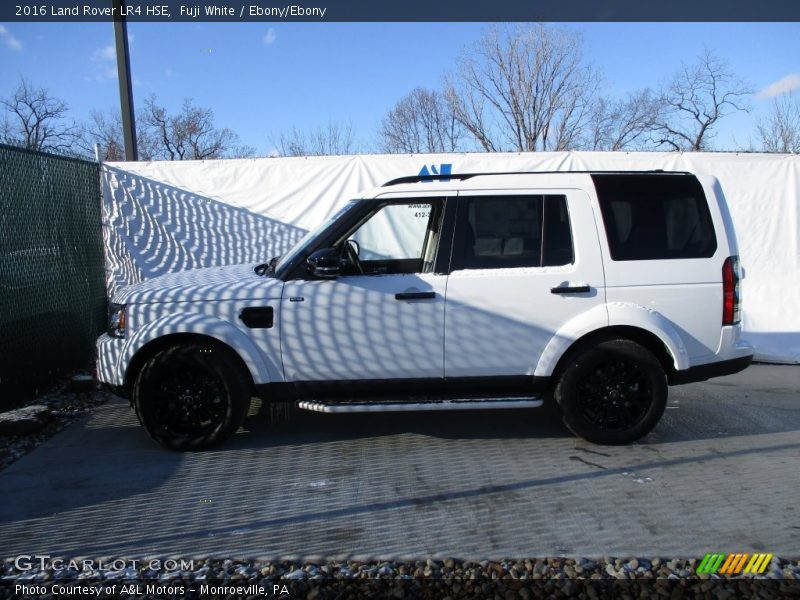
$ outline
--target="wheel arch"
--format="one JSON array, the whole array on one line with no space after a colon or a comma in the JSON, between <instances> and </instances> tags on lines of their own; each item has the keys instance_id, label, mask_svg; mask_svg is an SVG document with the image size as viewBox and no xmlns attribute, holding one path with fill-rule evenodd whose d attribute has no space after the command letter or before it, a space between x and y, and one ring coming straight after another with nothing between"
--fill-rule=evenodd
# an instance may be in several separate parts
<instances>
[{"instance_id":1,"label":"wheel arch","mask_svg":"<svg viewBox=\"0 0 800 600\"><path fill-rule=\"evenodd\" d=\"M255 383L252 374L245 361L235 349L225 342L208 335L186 332L180 332L166 335L150 340L137 349L129 361L124 376L124 389L130 392L137 376L146 362L159 352L169 347L182 344L197 343L208 345L229 355L239 366L247 378L247 384L253 394L255 394Z\"/></svg>"},{"instance_id":2,"label":"wheel arch","mask_svg":"<svg viewBox=\"0 0 800 600\"><path fill-rule=\"evenodd\" d=\"M552 374L551 381L557 382L561 374L574 356L604 341L616 339L626 339L637 343L651 352L660 363L670 382L675 371L675 359L670 349L659 336L654 333L636 326L624 325L614 325L597 329L586 334L574 341L561 356L554 366Z\"/></svg>"},{"instance_id":3,"label":"wheel arch","mask_svg":"<svg viewBox=\"0 0 800 600\"><path fill-rule=\"evenodd\" d=\"M629 339L638 343L652 352L663 366L665 372L671 380L672 374L689 368L689 357L685 346L677 330L667 318L658 312L636 304L626 303L611 303L603 305L599 305L569 321L553 335L543 351L535 368L534 375L556 379L559 369L571 354L602 339L615 338Z\"/></svg>"},{"instance_id":4,"label":"wheel arch","mask_svg":"<svg viewBox=\"0 0 800 600\"><path fill-rule=\"evenodd\" d=\"M176 343L181 340L198 339L218 344L245 365L245 369L255 385L282 380L282 372L274 359L280 360L279 356L274 358L265 354L247 334L229 322L214 316L191 312L179 314L168 313L154 319L145 319L146 325L135 329L131 337L127 338L117 360L118 381L122 382L125 389L130 390L130 386L145 360L165 344ZM139 355L143 350L148 353Z\"/></svg>"}]
</instances>

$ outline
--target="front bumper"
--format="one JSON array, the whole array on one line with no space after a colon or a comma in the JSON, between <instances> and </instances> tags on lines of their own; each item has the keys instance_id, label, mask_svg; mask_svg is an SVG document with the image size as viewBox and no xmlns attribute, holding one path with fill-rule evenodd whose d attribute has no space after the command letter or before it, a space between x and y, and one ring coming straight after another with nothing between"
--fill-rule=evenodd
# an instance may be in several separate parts
<instances>
[{"instance_id":1,"label":"front bumper","mask_svg":"<svg viewBox=\"0 0 800 600\"><path fill-rule=\"evenodd\" d=\"M124 345L124 339L112 337L107 334L103 334L98 339L96 343L97 353L97 379L102 383L114 387L121 387L124 383L124 375L120 366L120 359Z\"/></svg>"}]
</instances>

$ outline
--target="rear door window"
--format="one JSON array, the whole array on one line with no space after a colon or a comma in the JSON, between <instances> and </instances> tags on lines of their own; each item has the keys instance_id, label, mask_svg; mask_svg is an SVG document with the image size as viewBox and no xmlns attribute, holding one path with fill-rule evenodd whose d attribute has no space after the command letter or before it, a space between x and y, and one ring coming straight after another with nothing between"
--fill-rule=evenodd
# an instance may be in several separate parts
<instances>
[{"instance_id":1,"label":"rear door window","mask_svg":"<svg viewBox=\"0 0 800 600\"><path fill-rule=\"evenodd\" d=\"M706 258L713 256L717 247L713 224L702 187L693 175L648 175L592 174L597 192L612 260L619 261Z\"/></svg>"},{"instance_id":2,"label":"rear door window","mask_svg":"<svg viewBox=\"0 0 800 600\"><path fill-rule=\"evenodd\" d=\"M454 269L489 269L569 265L574 260L566 197L562 195L521 195L514 196L463 197L461 217L463 249L456 252Z\"/></svg>"}]
</instances>

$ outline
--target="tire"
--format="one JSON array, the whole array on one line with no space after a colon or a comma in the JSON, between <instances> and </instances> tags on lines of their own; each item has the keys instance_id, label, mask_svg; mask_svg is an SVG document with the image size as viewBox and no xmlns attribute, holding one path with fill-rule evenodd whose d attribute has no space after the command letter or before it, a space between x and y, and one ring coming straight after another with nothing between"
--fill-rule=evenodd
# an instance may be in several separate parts
<instances>
[{"instance_id":1,"label":"tire","mask_svg":"<svg viewBox=\"0 0 800 600\"><path fill-rule=\"evenodd\" d=\"M184 344L170 347L157 353L146 362L136 378L133 389L133 400L136 413L150 437L167 448L180 451L204 449L219 443L234 433L241 425L249 409L251 395L246 374L234 358L226 351L204 344Z\"/></svg>"},{"instance_id":2,"label":"tire","mask_svg":"<svg viewBox=\"0 0 800 600\"><path fill-rule=\"evenodd\" d=\"M573 433L590 442L605 445L624 445L640 439L655 427L665 410L667 397L667 381L663 368L654 355L641 345L627 339L615 339L602 342L571 357L561 375L554 392L564 423Z\"/></svg>"}]
</instances>

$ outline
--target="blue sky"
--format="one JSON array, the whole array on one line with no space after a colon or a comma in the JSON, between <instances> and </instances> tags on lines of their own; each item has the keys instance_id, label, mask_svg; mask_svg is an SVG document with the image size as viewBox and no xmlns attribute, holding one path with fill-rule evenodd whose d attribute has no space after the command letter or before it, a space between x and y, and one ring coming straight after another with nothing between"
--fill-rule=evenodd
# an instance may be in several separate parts
<instances>
[{"instance_id":1,"label":"blue sky","mask_svg":"<svg viewBox=\"0 0 800 600\"><path fill-rule=\"evenodd\" d=\"M270 153L279 131L296 127L303 129L340 121L352 121L357 138L369 148L382 116L399 99L416 86L436 87L452 67L461 49L478 39L485 24L426 23L415 24L183 23L133 23L129 25L135 104L154 92L168 108L177 108L186 96L215 111L217 125L232 128L261 155ZM741 24L707 23L701 24L579 23L556 25L582 33L586 58L604 72L609 94L621 94L645 86L656 86L685 62L691 62L707 45L728 61L734 70L761 91L786 77L800 88L800 23ZM0 97L12 92L20 75L67 101L74 119L85 119L91 109L116 108L118 101L113 45L113 26L109 23L0 23ZM745 146L752 135L754 118L768 109L771 99L754 98L754 113L727 118L720 130L717 146Z\"/></svg>"}]
</instances>

